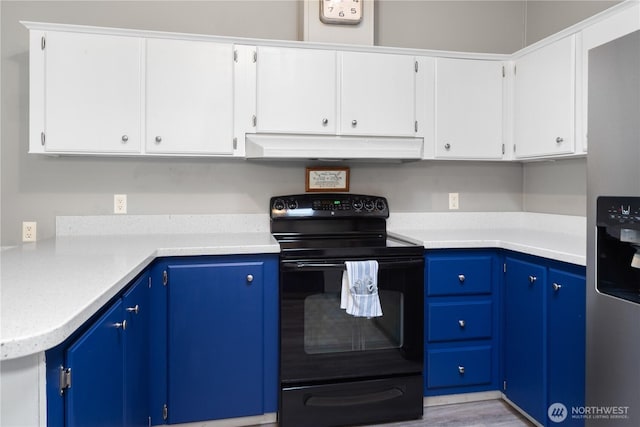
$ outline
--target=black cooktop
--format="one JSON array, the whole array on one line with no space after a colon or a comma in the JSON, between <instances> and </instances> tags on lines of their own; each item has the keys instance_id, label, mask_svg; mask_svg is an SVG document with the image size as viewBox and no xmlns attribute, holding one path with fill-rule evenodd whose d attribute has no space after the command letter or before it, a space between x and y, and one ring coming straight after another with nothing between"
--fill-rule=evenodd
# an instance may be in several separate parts
<instances>
[{"instance_id":1,"label":"black cooktop","mask_svg":"<svg viewBox=\"0 0 640 427\"><path fill-rule=\"evenodd\" d=\"M323 258L363 258L397 256L422 256L423 250L422 246L388 236L386 230L386 220L389 216L389 210L386 198L378 196L338 193L325 193L321 194L304 194L272 197L270 202L271 214L271 232L280 244L283 258L299 258L304 257Z\"/></svg>"}]
</instances>

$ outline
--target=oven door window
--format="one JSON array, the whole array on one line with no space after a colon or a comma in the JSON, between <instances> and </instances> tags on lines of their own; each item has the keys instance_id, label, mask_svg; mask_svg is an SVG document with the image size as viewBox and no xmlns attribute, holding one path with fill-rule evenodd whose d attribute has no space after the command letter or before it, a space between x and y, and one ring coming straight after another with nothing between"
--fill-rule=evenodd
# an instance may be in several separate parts
<instances>
[{"instance_id":1,"label":"oven door window","mask_svg":"<svg viewBox=\"0 0 640 427\"><path fill-rule=\"evenodd\" d=\"M281 382L293 385L313 381L322 381L332 378L340 379L362 377L374 375L395 375L421 372L423 360L423 296L424 266L423 259L378 259L378 292L383 315L375 318L353 317L340 308L340 296L345 260L298 260L281 263L280 300L280 370Z\"/></svg>"},{"instance_id":2,"label":"oven door window","mask_svg":"<svg viewBox=\"0 0 640 427\"><path fill-rule=\"evenodd\" d=\"M304 298L304 351L308 354L317 354L377 350L399 348L403 346L403 294L399 291L379 289L379 297L383 315L379 317L353 317L340 308L342 276L342 271L315 272L316 279L323 282L323 289Z\"/></svg>"}]
</instances>

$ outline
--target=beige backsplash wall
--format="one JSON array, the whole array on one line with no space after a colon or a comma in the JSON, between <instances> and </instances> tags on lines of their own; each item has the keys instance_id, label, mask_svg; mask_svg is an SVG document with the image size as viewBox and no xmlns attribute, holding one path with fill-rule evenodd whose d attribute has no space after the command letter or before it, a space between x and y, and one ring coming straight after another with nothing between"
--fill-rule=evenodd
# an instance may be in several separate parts
<instances>
[{"instance_id":1,"label":"beige backsplash wall","mask_svg":"<svg viewBox=\"0 0 640 427\"><path fill-rule=\"evenodd\" d=\"M533 212L554 213L586 216L586 158L527 163L523 165L523 210Z\"/></svg>"},{"instance_id":2,"label":"beige backsplash wall","mask_svg":"<svg viewBox=\"0 0 640 427\"><path fill-rule=\"evenodd\" d=\"M252 162L236 159L140 159L73 157L49 157L28 155L28 31L17 21L24 20L291 40L299 38L300 3L291 0L231 1L19 1L4 0L0 3L2 80L0 182L1 214L0 245L18 244L22 221L38 221L38 239L53 237L56 215L93 215L112 214L114 193L128 194L128 209L131 214L204 213L266 213L270 195L304 191L304 163ZM404 164L374 164L352 163L352 191L387 195L395 211L439 211L447 209L448 192L460 193L460 209L470 211L515 211L523 209L556 213L579 213L583 208L584 189L576 181L576 174L583 174L580 167L522 165L517 163L448 162L426 161ZM434 49L466 50L508 53L526 44L524 27L525 3L521 1L385 1L378 6L376 39L379 44ZM573 1L553 18L555 25L569 26L593 11L590 1ZM564 183L565 203L557 203L557 183L549 183L547 175L556 176ZM527 22L528 31L543 23Z\"/></svg>"}]
</instances>

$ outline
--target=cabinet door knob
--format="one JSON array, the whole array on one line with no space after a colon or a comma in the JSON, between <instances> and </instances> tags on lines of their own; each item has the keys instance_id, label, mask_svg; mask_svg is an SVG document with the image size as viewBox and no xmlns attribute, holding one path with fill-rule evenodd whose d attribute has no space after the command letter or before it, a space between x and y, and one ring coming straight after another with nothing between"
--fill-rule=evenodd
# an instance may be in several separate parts
<instances>
[{"instance_id":1,"label":"cabinet door knob","mask_svg":"<svg viewBox=\"0 0 640 427\"><path fill-rule=\"evenodd\" d=\"M451 144L450 143L446 143L444 146L444 147L446 150L450 150L451 146Z\"/></svg>"},{"instance_id":2,"label":"cabinet door knob","mask_svg":"<svg viewBox=\"0 0 640 427\"><path fill-rule=\"evenodd\" d=\"M459 323L460 328L464 328L466 325L466 324L465 320L462 320L462 319L458 321L458 325Z\"/></svg>"},{"instance_id":3,"label":"cabinet door knob","mask_svg":"<svg viewBox=\"0 0 640 427\"><path fill-rule=\"evenodd\" d=\"M248 283L252 283L254 279L254 276L250 274L248 276L247 274L246 280Z\"/></svg>"},{"instance_id":4,"label":"cabinet door knob","mask_svg":"<svg viewBox=\"0 0 640 427\"><path fill-rule=\"evenodd\" d=\"M557 137L555 140L556 143L559 144L563 142L565 140L561 137Z\"/></svg>"},{"instance_id":5,"label":"cabinet door knob","mask_svg":"<svg viewBox=\"0 0 640 427\"><path fill-rule=\"evenodd\" d=\"M126 330L127 324L127 322L128 321L124 320L120 323L120 322L115 323L113 326L117 329L122 328L122 330Z\"/></svg>"},{"instance_id":6,"label":"cabinet door knob","mask_svg":"<svg viewBox=\"0 0 640 427\"><path fill-rule=\"evenodd\" d=\"M328 122L328 119L327 118L323 118L322 121L323 126L327 126Z\"/></svg>"},{"instance_id":7,"label":"cabinet door knob","mask_svg":"<svg viewBox=\"0 0 640 427\"><path fill-rule=\"evenodd\" d=\"M562 285L561 285L557 283L553 283L552 286L554 291L557 292L561 289Z\"/></svg>"},{"instance_id":8,"label":"cabinet door knob","mask_svg":"<svg viewBox=\"0 0 640 427\"><path fill-rule=\"evenodd\" d=\"M156 144L160 144L162 141L162 137L160 136L156 136L155 138L155 142Z\"/></svg>"},{"instance_id":9,"label":"cabinet door knob","mask_svg":"<svg viewBox=\"0 0 640 427\"><path fill-rule=\"evenodd\" d=\"M130 307L126 308L126 311L131 313L138 314L139 312L139 306L137 303L134 307Z\"/></svg>"},{"instance_id":10,"label":"cabinet door knob","mask_svg":"<svg viewBox=\"0 0 640 427\"><path fill-rule=\"evenodd\" d=\"M122 143L127 143L129 139L128 135L123 135L121 138Z\"/></svg>"},{"instance_id":11,"label":"cabinet door knob","mask_svg":"<svg viewBox=\"0 0 640 427\"><path fill-rule=\"evenodd\" d=\"M357 120L352 120L351 125L352 123L352 127L356 127L357 125Z\"/></svg>"},{"instance_id":12,"label":"cabinet door knob","mask_svg":"<svg viewBox=\"0 0 640 427\"><path fill-rule=\"evenodd\" d=\"M459 374L463 375L465 372L465 367L460 365L459 364L458 369Z\"/></svg>"},{"instance_id":13,"label":"cabinet door knob","mask_svg":"<svg viewBox=\"0 0 640 427\"><path fill-rule=\"evenodd\" d=\"M458 277L460 283L462 284L464 283L466 278L465 279L465 275L461 274L459 274Z\"/></svg>"},{"instance_id":14,"label":"cabinet door knob","mask_svg":"<svg viewBox=\"0 0 640 427\"><path fill-rule=\"evenodd\" d=\"M530 275L528 279L529 279L530 284L534 284L537 280L537 277L535 276Z\"/></svg>"}]
</instances>

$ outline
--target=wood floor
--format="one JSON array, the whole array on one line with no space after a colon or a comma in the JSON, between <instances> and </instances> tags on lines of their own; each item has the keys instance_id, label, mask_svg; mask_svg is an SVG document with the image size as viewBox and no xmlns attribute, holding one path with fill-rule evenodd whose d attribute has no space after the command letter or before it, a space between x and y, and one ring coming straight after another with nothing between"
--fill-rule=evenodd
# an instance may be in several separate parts
<instances>
[{"instance_id":1,"label":"wood floor","mask_svg":"<svg viewBox=\"0 0 640 427\"><path fill-rule=\"evenodd\" d=\"M435 406L425 407L423 420L418 420L376 425L376 427L529 427L534 425L506 403L499 399L474 402ZM278 424L264 424L260 427L276 427Z\"/></svg>"},{"instance_id":2,"label":"wood floor","mask_svg":"<svg viewBox=\"0 0 640 427\"><path fill-rule=\"evenodd\" d=\"M426 407L424 410L424 415L422 420L377 425L377 427L387 426L390 427L424 427L428 426L441 427L528 427L534 425L502 400L489 400L485 401L464 403Z\"/></svg>"}]
</instances>

